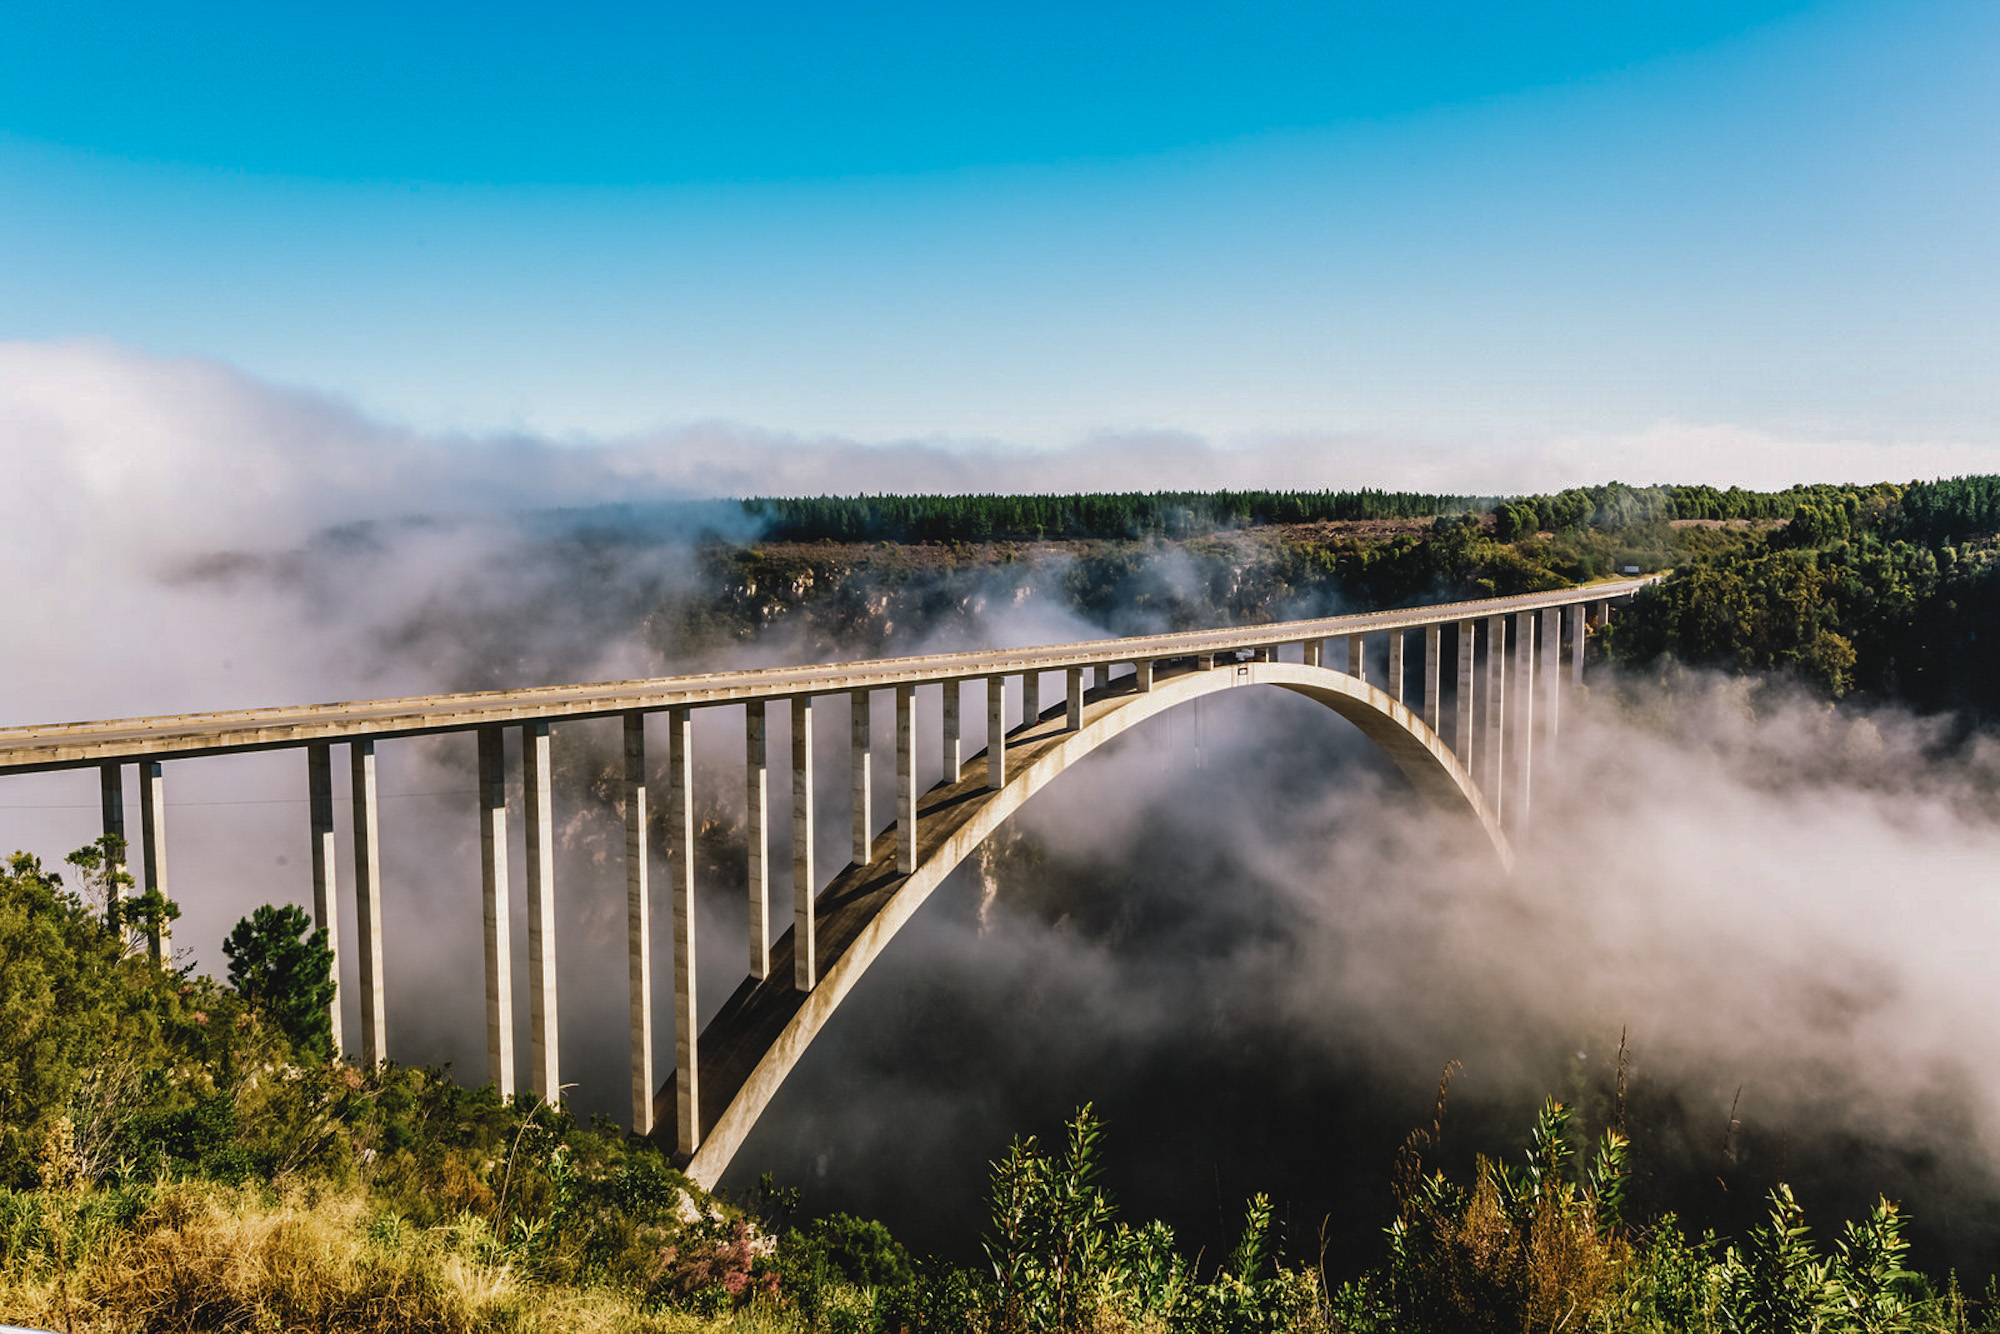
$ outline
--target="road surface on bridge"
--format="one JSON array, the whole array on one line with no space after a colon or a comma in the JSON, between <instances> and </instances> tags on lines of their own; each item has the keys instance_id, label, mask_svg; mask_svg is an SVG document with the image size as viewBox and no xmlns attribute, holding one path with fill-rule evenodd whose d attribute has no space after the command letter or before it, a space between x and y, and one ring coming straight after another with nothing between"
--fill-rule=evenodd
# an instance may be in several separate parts
<instances>
[{"instance_id":1,"label":"road surface on bridge","mask_svg":"<svg viewBox=\"0 0 2000 1334\"><path fill-rule=\"evenodd\" d=\"M958 653L852 661L633 680L88 722L0 728L0 774L72 769L140 755L161 759L293 747L316 741L419 735L534 720L561 720L864 689L879 689L961 675L964 679L1112 663L1157 661L1474 620L1588 600L1625 598L1659 578L1650 576L1576 586L1548 592L1315 619L1039 646L973 649Z\"/></svg>"}]
</instances>

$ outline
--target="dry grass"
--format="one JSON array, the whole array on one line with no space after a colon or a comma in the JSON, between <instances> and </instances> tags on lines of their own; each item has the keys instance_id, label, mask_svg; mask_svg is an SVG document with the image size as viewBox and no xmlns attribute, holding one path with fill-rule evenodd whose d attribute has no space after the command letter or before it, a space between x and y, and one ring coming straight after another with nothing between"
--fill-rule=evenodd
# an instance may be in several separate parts
<instances>
[{"instance_id":1,"label":"dry grass","mask_svg":"<svg viewBox=\"0 0 2000 1334\"><path fill-rule=\"evenodd\" d=\"M120 1228L92 1225L89 1196L47 1194L39 1246L14 1245L0 1273L0 1320L79 1334L192 1334L196 1331L326 1331L332 1334L471 1334L475 1331L658 1331L737 1330L749 1334L790 1328L780 1313L752 1312L720 1322L641 1310L629 1296L610 1290L554 1287L534 1282L477 1223L420 1231L373 1220L361 1193L297 1184L275 1192L187 1182L161 1186L140 1216Z\"/></svg>"}]
</instances>

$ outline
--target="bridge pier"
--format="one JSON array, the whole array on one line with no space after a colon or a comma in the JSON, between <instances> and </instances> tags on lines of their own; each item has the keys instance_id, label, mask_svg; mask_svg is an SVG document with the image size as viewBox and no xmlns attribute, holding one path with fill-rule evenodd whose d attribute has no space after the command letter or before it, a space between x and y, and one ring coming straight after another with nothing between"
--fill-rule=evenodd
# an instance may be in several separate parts
<instances>
[{"instance_id":1,"label":"bridge pier","mask_svg":"<svg viewBox=\"0 0 2000 1334\"><path fill-rule=\"evenodd\" d=\"M794 986L801 991L810 991L817 983L814 899L815 883L812 697L800 695L792 697L791 724L792 793L792 872L794 907ZM947 701L955 686L946 683Z\"/></svg>"},{"instance_id":2,"label":"bridge pier","mask_svg":"<svg viewBox=\"0 0 2000 1334\"><path fill-rule=\"evenodd\" d=\"M531 1081L534 1093L546 1104L560 1101L558 1005L555 942L554 852L551 735L548 721L534 721L521 726L525 815L530 1007Z\"/></svg>"},{"instance_id":3,"label":"bridge pier","mask_svg":"<svg viewBox=\"0 0 2000 1334\"><path fill-rule=\"evenodd\" d=\"M113 761L100 764L100 804L103 835L117 839L122 844L125 839L125 817L122 772L122 764ZM122 848L116 859L121 863L126 859Z\"/></svg>"},{"instance_id":4,"label":"bridge pier","mask_svg":"<svg viewBox=\"0 0 2000 1334\"><path fill-rule=\"evenodd\" d=\"M1083 667L1072 666L1067 669L1066 713L1065 729L1072 732L1079 730L1082 724L1083 700L1085 689Z\"/></svg>"},{"instance_id":5,"label":"bridge pier","mask_svg":"<svg viewBox=\"0 0 2000 1334\"><path fill-rule=\"evenodd\" d=\"M961 682L954 680L947 680L942 683L942 718L941 781L948 785L958 781L963 762L961 718L962 695Z\"/></svg>"},{"instance_id":6,"label":"bridge pier","mask_svg":"<svg viewBox=\"0 0 2000 1334\"><path fill-rule=\"evenodd\" d=\"M697 994L696 919L694 858L692 754L692 710L686 707L669 709L669 867L672 919L676 1089L676 1133L678 1150L689 1154L700 1145Z\"/></svg>"},{"instance_id":7,"label":"bridge pier","mask_svg":"<svg viewBox=\"0 0 2000 1334\"><path fill-rule=\"evenodd\" d=\"M987 784L990 789L998 789L1004 786L1006 779L1005 676L995 675L986 679L987 722Z\"/></svg>"},{"instance_id":8,"label":"bridge pier","mask_svg":"<svg viewBox=\"0 0 2000 1334\"><path fill-rule=\"evenodd\" d=\"M1314 667L1321 667L1323 663L1324 640L1315 638L1306 640L1302 645L1302 661L1304 665Z\"/></svg>"},{"instance_id":9,"label":"bridge pier","mask_svg":"<svg viewBox=\"0 0 2000 1334\"><path fill-rule=\"evenodd\" d=\"M145 759L139 763L142 851L142 892L157 891L164 898L168 893L167 872L164 849L165 815L163 764L157 760ZM164 964L172 957L169 924L162 918L147 931L149 955L156 964Z\"/></svg>"},{"instance_id":10,"label":"bridge pier","mask_svg":"<svg viewBox=\"0 0 2000 1334\"><path fill-rule=\"evenodd\" d=\"M1347 642L1348 673L1358 681L1367 682L1365 643L1365 636L1357 634L1349 636Z\"/></svg>"},{"instance_id":11,"label":"bridge pier","mask_svg":"<svg viewBox=\"0 0 2000 1334\"><path fill-rule=\"evenodd\" d=\"M745 737L746 795L746 883L748 907L749 976L761 980L770 974L769 838L769 778L767 703L759 699L746 705ZM866 699L857 705L864 758L856 763L865 806L865 757ZM865 817L857 817L857 823L865 823Z\"/></svg>"},{"instance_id":12,"label":"bridge pier","mask_svg":"<svg viewBox=\"0 0 2000 1334\"><path fill-rule=\"evenodd\" d=\"M1039 721L1042 709L1040 692L1041 674L1038 670L1028 670L1022 676L1022 701L1021 724L1024 728L1033 728ZM989 738L995 735L989 730Z\"/></svg>"},{"instance_id":13,"label":"bridge pier","mask_svg":"<svg viewBox=\"0 0 2000 1334\"><path fill-rule=\"evenodd\" d=\"M872 857L873 832L871 746L871 694L865 690L857 690L850 693L850 779L852 830L851 858L854 865L866 865Z\"/></svg>"},{"instance_id":14,"label":"bridge pier","mask_svg":"<svg viewBox=\"0 0 2000 1334\"><path fill-rule=\"evenodd\" d=\"M1482 766L1486 799L1497 820L1503 814L1504 756L1504 740L1507 621L1504 615L1488 617L1486 671L1487 698L1485 751Z\"/></svg>"},{"instance_id":15,"label":"bridge pier","mask_svg":"<svg viewBox=\"0 0 2000 1334\"><path fill-rule=\"evenodd\" d=\"M1476 621L1462 620L1455 625L1455 644L1457 659L1454 744L1458 759L1468 773L1474 772L1474 734Z\"/></svg>"},{"instance_id":16,"label":"bridge pier","mask_svg":"<svg viewBox=\"0 0 2000 1334\"><path fill-rule=\"evenodd\" d=\"M126 864L129 856L127 846L122 765L115 761L100 764L100 808L103 836L115 841L107 858L107 875Z\"/></svg>"},{"instance_id":17,"label":"bridge pier","mask_svg":"<svg viewBox=\"0 0 2000 1334\"><path fill-rule=\"evenodd\" d=\"M1542 692L1541 709L1541 750L1545 759L1554 754L1559 734L1561 632L1561 614L1558 608L1548 608L1541 613L1539 630L1541 651L1540 682Z\"/></svg>"},{"instance_id":18,"label":"bridge pier","mask_svg":"<svg viewBox=\"0 0 2000 1334\"><path fill-rule=\"evenodd\" d=\"M900 684L895 687L897 766L897 870L904 875L914 871L916 863L916 822L918 793L915 772L914 685Z\"/></svg>"},{"instance_id":19,"label":"bridge pier","mask_svg":"<svg viewBox=\"0 0 2000 1334\"><path fill-rule=\"evenodd\" d=\"M1405 702L1406 676L1405 663L1406 631L1394 630L1388 633L1388 669L1387 692L1393 700L1399 703Z\"/></svg>"},{"instance_id":20,"label":"bridge pier","mask_svg":"<svg viewBox=\"0 0 2000 1334\"><path fill-rule=\"evenodd\" d=\"M1439 697L1441 668L1441 627L1435 623L1425 627L1424 662L1424 723L1434 733L1439 732L1441 720L1441 702Z\"/></svg>"},{"instance_id":21,"label":"bridge pier","mask_svg":"<svg viewBox=\"0 0 2000 1334\"><path fill-rule=\"evenodd\" d=\"M337 986L329 1004L329 1034L331 1054L336 1061L345 1055L342 1034L337 909L337 872L330 745L322 741L307 746L310 850L315 925L326 931L327 945L332 954L330 973ZM107 776L115 781L117 766L106 766ZM122 837L122 793L119 793L119 824ZM107 804L114 794L106 791Z\"/></svg>"},{"instance_id":22,"label":"bridge pier","mask_svg":"<svg viewBox=\"0 0 2000 1334\"><path fill-rule=\"evenodd\" d=\"M349 743L358 949L358 968L362 1062L371 1069L386 1060L386 1007L379 857L379 819L374 741L362 738Z\"/></svg>"},{"instance_id":23,"label":"bridge pier","mask_svg":"<svg viewBox=\"0 0 2000 1334\"><path fill-rule=\"evenodd\" d=\"M652 1132L653 1064L648 863L647 825L648 821L644 713L636 710L623 714L628 953L628 1009L633 1133L646 1136Z\"/></svg>"},{"instance_id":24,"label":"bridge pier","mask_svg":"<svg viewBox=\"0 0 2000 1334\"><path fill-rule=\"evenodd\" d=\"M1135 688L1140 692L1147 692L1152 689L1154 677L1154 662L1149 659L1141 659L1134 662Z\"/></svg>"},{"instance_id":25,"label":"bridge pier","mask_svg":"<svg viewBox=\"0 0 2000 1334\"><path fill-rule=\"evenodd\" d=\"M1585 609L1580 603L1564 609L1569 626L1569 638L1571 651L1569 678L1572 685L1581 685L1586 645Z\"/></svg>"},{"instance_id":26,"label":"bridge pier","mask_svg":"<svg viewBox=\"0 0 2000 1334\"><path fill-rule=\"evenodd\" d=\"M1535 743L1535 644L1536 612L1525 611L1514 614L1514 683L1517 702L1511 732L1515 774L1514 789L1509 795L1510 831L1517 838L1526 830L1529 818Z\"/></svg>"},{"instance_id":27,"label":"bridge pier","mask_svg":"<svg viewBox=\"0 0 2000 1334\"><path fill-rule=\"evenodd\" d=\"M510 900L507 870L507 810L505 791L503 728L494 725L477 729L478 798L479 802L487 1039L489 1078L503 1099L514 1092L513 1028L511 1002Z\"/></svg>"}]
</instances>

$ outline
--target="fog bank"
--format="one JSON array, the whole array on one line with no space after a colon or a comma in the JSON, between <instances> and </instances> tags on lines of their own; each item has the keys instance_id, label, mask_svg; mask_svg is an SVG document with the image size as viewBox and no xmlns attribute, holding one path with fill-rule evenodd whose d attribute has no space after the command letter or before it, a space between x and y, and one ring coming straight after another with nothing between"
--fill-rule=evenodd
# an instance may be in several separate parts
<instances>
[{"instance_id":1,"label":"fog bank","mask_svg":"<svg viewBox=\"0 0 2000 1334\"><path fill-rule=\"evenodd\" d=\"M1426 1111L1443 1064L1463 1064L1447 1134L1452 1153L1509 1150L1543 1092L1576 1097L1601 1121L1620 1031L1629 1033L1633 1123L1651 1200L1727 1219L1781 1170L1835 1211L1878 1189L1906 1196L1931 1253L1967 1264L1997 1237L1993 1168L2000 1141L1994 867L2000 755L1983 739L1946 749L1938 725L1894 711L1835 711L1783 688L1695 676L1665 685L1602 678L1564 719L1558 759L1535 777L1536 824L1511 878L1420 806L1346 724L1291 696L1233 695L1157 721L1063 777L942 892L853 996L745 1148L734 1178L771 1170L808 1188L808 1203L881 1213L920 1246L970 1247L986 1159L1089 1098L1111 1119L1115 1178L1134 1215L1160 1210L1195 1237L1217 1236L1253 1188L1285 1201L1299 1237L1336 1211L1353 1246L1371 1245L1392 1145ZM420 437L325 398L258 385L222 368L95 345L0 347L0 467L17 488L5 534L3 722L18 723L658 674L712 661L781 662L842 648L787 622L720 648L665 611L710 579L685 531L602 540L545 517L549 508L732 493L1241 484L1233 458L1185 437L1104 443L1059 457L968 447L797 440L717 425L613 444ZM478 865L469 737L382 747L391 1053L480 1076ZM169 845L180 943L206 969L229 925L263 901L309 902L303 761L283 754L179 762L170 769ZM578 1108L622 1113L624 913L611 723L558 730L563 1041ZM1133 608L1094 622L1065 604L1051 571L968 576L928 616L898 617L893 649L1063 639L1141 628ZM730 710L701 719L703 1004L716 1007L740 976L740 737ZM0 844L54 858L96 835L96 778L76 773L0 783ZM1418 471L1339 480L1472 491L1536 486ZM824 788L822 864L844 861L844 784ZM820 755L844 759L844 709L822 707Z\"/></svg>"}]
</instances>

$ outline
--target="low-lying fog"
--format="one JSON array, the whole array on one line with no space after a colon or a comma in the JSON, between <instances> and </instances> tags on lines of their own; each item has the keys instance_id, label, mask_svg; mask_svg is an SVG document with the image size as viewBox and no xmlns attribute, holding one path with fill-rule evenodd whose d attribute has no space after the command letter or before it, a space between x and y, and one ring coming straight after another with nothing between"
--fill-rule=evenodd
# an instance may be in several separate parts
<instances>
[{"instance_id":1,"label":"low-lying fog","mask_svg":"<svg viewBox=\"0 0 2000 1334\"><path fill-rule=\"evenodd\" d=\"M1618 682L1605 672L1565 713L1558 754L1536 774L1534 826L1512 875L1413 797L1350 727L1297 697L1244 692L1159 720L1063 776L920 914L810 1052L738 1158L729 1186L767 1172L805 1189L807 1207L877 1214L914 1246L969 1255L977 1245L985 1167L1015 1132L1050 1132L1078 1102L1094 1101L1109 1124L1113 1184L1130 1216L1161 1215L1213 1250L1256 1188L1279 1199L1297 1249L1318 1252L1324 1216L1336 1266L1371 1257L1395 1142L1428 1114L1440 1069L1457 1060L1445 1158L1516 1151L1540 1095L1572 1097L1601 1125L1625 1032L1641 1202L1728 1224L1780 1173L1797 1182L1823 1229L1884 1191L1912 1206L1924 1266L1984 1266L2000 1231L2000 1041L1995 748L1985 741L1945 748L1935 724L1890 710L1835 712L1782 686L1702 677ZM687 532L666 525L604 543L533 510L670 496L709 470L714 490L856 489L882 480L809 444L757 441L765 472L721 472L733 448L697 434L645 457L525 441L440 442L385 430L338 408L203 369L85 348L0 373L0 459L18 486L7 526L0 689L8 724L666 673L695 661L672 609L704 588ZM483 1077L484 1054L470 737L380 747L391 1054ZM616 723L587 723L557 732L562 1050L577 1109L624 1115L623 855L610 776ZM287 753L180 762L169 768L170 889L184 908L175 943L211 970L228 926L262 901L310 902L302 758ZM701 1001L711 1011L741 978L740 711L710 710L697 723L704 827ZM951 642L1035 642L1137 628L1084 620L1060 603L1058 580L1015 572L889 634L898 652ZM54 860L97 833L94 773L0 782L0 844ZM822 867L845 859L845 709L820 708ZM1001 487L1005 471L911 446L908 485ZM747 664L840 652L782 623L722 656ZM787 785L773 783L774 901L786 902Z\"/></svg>"}]
</instances>

